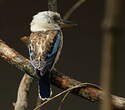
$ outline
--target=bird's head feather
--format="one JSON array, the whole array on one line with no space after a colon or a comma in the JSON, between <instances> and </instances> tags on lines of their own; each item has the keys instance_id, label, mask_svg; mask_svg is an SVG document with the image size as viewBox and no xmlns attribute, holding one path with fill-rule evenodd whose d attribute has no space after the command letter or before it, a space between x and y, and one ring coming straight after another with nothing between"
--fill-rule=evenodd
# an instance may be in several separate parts
<instances>
[{"instance_id":1,"label":"bird's head feather","mask_svg":"<svg viewBox=\"0 0 125 110\"><path fill-rule=\"evenodd\" d=\"M33 20L31 22L30 26L30 30L33 32L43 31L54 30L60 30L60 26L59 23L63 21L62 20L59 13L50 11L42 11L44 12L39 12L39 13L33 16Z\"/></svg>"}]
</instances>

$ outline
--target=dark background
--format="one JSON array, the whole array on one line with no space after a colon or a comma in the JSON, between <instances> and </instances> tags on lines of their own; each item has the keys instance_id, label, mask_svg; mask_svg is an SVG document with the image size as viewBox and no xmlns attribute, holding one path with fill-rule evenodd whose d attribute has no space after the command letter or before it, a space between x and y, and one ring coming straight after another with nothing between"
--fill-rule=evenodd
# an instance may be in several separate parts
<instances>
[{"instance_id":1,"label":"dark background","mask_svg":"<svg viewBox=\"0 0 125 110\"><path fill-rule=\"evenodd\" d=\"M70 29L66 29L63 31L64 35L64 45L60 59L56 67L62 72L80 81L85 82L89 82L99 84L101 57L102 33L101 28L101 24L104 17L104 0L87 0L85 4L78 8L72 15L70 19L79 25L74 28ZM25 56L28 57L28 53L27 48L20 40L22 36L30 34L29 25L33 15L40 11L47 10L47 0L0 0L0 38L6 42L6 43ZM16 101L17 90L20 81L23 75L23 73L14 67L15 66L10 65L2 60L0 60L0 110L12 110L13 108L12 103ZM124 52L125 44L125 25L124 19L125 17L125 9L124 7L123 12L122 21L122 31L123 31L122 35L115 39L114 63L114 72L112 92L113 94L125 97L125 85L124 87L125 79L124 81L125 73L125 50ZM79 110L83 109L88 110L98 110L98 103L90 103L89 101L85 100L73 95L69 95L69 96L63 105L62 110L66 110L70 109L75 110ZM61 15L64 15L67 11L77 0L58 0L58 5ZM45 106L44 107L45 110L57 109L60 99L53 101ZM31 99L32 107L35 102L34 94L36 94L35 90L33 90ZM61 90L53 87L54 94ZM33 85L36 87L36 84Z\"/></svg>"}]
</instances>

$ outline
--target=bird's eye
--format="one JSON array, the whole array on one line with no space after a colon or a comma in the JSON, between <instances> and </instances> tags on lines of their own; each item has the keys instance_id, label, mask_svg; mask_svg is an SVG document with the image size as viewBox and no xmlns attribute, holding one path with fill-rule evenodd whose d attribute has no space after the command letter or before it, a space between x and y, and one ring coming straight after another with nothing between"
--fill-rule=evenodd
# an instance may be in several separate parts
<instances>
[{"instance_id":1,"label":"bird's eye","mask_svg":"<svg viewBox=\"0 0 125 110\"><path fill-rule=\"evenodd\" d=\"M57 22L61 19L57 16L53 16L53 20L56 22Z\"/></svg>"}]
</instances>

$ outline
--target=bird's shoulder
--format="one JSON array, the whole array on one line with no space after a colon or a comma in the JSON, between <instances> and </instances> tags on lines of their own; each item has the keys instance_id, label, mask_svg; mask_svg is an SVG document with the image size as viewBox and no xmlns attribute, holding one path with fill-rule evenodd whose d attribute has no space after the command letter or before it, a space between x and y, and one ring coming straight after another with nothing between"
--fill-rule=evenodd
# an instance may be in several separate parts
<instances>
[{"instance_id":1,"label":"bird's shoulder","mask_svg":"<svg viewBox=\"0 0 125 110\"><path fill-rule=\"evenodd\" d=\"M37 45L40 46L41 44L41 46L49 48L51 43L52 43L58 32L59 31L47 31L45 32L32 32L30 36L30 44L34 45L33 46Z\"/></svg>"},{"instance_id":2,"label":"bird's shoulder","mask_svg":"<svg viewBox=\"0 0 125 110\"><path fill-rule=\"evenodd\" d=\"M33 52L37 54L38 52L38 54L41 53L41 55L45 54L43 55L47 54L50 49L53 45L53 43L55 40L57 36L58 32L59 31L49 31L45 32L35 32L31 33L30 38L30 45L31 49L29 50L35 51Z\"/></svg>"},{"instance_id":3,"label":"bird's shoulder","mask_svg":"<svg viewBox=\"0 0 125 110\"><path fill-rule=\"evenodd\" d=\"M30 40L37 40L44 39L51 38L55 37L58 32L59 31L44 31L46 32L42 31L38 31L40 32L32 32L30 35Z\"/></svg>"}]
</instances>

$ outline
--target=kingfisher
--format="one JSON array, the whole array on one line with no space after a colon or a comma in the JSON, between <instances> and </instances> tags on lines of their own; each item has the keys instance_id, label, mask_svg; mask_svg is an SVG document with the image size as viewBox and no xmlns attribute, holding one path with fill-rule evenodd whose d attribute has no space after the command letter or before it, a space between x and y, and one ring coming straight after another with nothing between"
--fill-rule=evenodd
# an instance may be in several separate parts
<instances>
[{"instance_id":1,"label":"kingfisher","mask_svg":"<svg viewBox=\"0 0 125 110\"><path fill-rule=\"evenodd\" d=\"M31 32L29 40L29 44L28 46L29 50L30 62L32 66L33 66L36 73L39 78L38 79L38 87L39 97L43 100L47 100L52 94L52 92L50 84L50 77L51 77L50 73L59 58L63 43L63 35L61 29L64 27L69 27L73 25L72 23L66 22L62 19L59 13L51 11L42 11L44 12L39 12L39 13L33 16L33 19L30 24L30 28Z\"/></svg>"}]
</instances>

